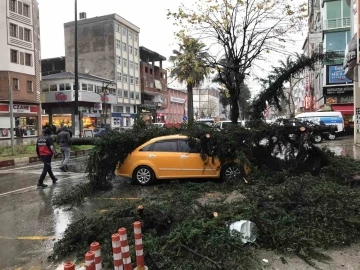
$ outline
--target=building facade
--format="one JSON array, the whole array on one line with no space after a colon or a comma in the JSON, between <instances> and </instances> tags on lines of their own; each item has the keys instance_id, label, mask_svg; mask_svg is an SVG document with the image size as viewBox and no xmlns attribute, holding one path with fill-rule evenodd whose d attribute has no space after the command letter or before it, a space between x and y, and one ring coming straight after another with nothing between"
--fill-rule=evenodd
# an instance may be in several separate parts
<instances>
[{"instance_id":1,"label":"building facade","mask_svg":"<svg viewBox=\"0 0 360 270\"><path fill-rule=\"evenodd\" d=\"M111 123L119 123L119 126L129 126L133 125L138 105L141 105L140 84L140 68L139 45L139 37L140 29L136 26L116 14L109 15L86 19L85 18L78 21L78 60L79 72L88 73L105 78L116 82L117 91L116 92L117 104L114 109L112 117ZM65 53L66 71L74 71L74 55L75 51L74 40L75 22L64 23L65 41ZM122 118L121 113L127 116Z\"/></svg>"},{"instance_id":2,"label":"building facade","mask_svg":"<svg viewBox=\"0 0 360 270\"><path fill-rule=\"evenodd\" d=\"M153 123L159 122L160 123L165 123L166 117L165 109L167 108L168 104L167 81L167 71L162 68L162 62L166 60L165 57L157 53L146 48L141 46L140 49L140 60L141 58L140 67L141 89L141 99L142 101L139 107L139 113L143 120L152 122ZM160 65L154 65L157 61Z\"/></svg>"},{"instance_id":3,"label":"building facade","mask_svg":"<svg viewBox=\"0 0 360 270\"><path fill-rule=\"evenodd\" d=\"M116 128L120 126L117 120L111 120L113 109L117 103L116 92L116 85L111 80L88 74L79 73L79 109L81 117L81 130L93 129L104 126L106 124ZM42 127L54 125L58 129L62 123L72 129L75 122L74 107L75 109L74 73L70 72L63 72L50 75L43 76L41 84L42 91L41 95L42 107L45 113L42 117Z\"/></svg>"},{"instance_id":4,"label":"building facade","mask_svg":"<svg viewBox=\"0 0 360 270\"><path fill-rule=\"evenodd\" d=\"M168 106L165 110L166 123L172 123L176 124L184 122L183 121L183 117L188 115L187 114L187 92L183 90L177 90L172 88L168 88Z\"/></svg>"},{"instance_id":5,"label":"building facade","mask_svg":"<svg viewBox=\"0 0 360 270\"><path fill-rule=\"evenodd\" d=\"M17 131L13 130L16 137L25 137L38 136L41 131L41 125L40 120L41 114L40 91L41 68L40 65L40 35L39 12L38 4L36 0L9 0L5 1L0 1L0 104L0 138L10 138L10 114L9 101L11 88L13 99L13 109L14 115L13 124Z\"/></svg>"},{"instance_id":6,"label":"building facade","mask_svg":"<svg viewBox=\"0 0 360 270\"><path fill-rule=\"evenodd\" d=\"M219 101L220 95L220 91L219 89L215 87L210 86L208 87L197 87L193 89L193 101L194 115L195 119L204 118L212 118L219 117L220 115L220 106Z\"/></svg>"},{"instance_id":7,"label":"building facade","mask_svg":"<svg viewBox=\"0 0 360 270\"><path fill-rule=\"evenodd\" d=\"M41 70L42 76L64 72L66 71L65 64L65 57L55 57L57 58L43 59L41 61Z\"/></svg>"}]
</instances>

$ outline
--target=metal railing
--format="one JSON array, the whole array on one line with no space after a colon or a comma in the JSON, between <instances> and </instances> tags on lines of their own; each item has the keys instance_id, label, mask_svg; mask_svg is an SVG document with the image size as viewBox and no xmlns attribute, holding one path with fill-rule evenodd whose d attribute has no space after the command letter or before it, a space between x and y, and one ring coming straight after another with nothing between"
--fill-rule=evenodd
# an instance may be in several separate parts
<instances>
[{"instance_id":1,"label":"metal railing","mask_svg":"<svg viewBox=\"0 0 360 270\"><path fill-rule=\"evenodd\" d=\"M350 17L345 17L343 18L339 18L324 20L324 30L334 29L350 27L351 23L350 22Z\"/></svg>"}]
</instances>

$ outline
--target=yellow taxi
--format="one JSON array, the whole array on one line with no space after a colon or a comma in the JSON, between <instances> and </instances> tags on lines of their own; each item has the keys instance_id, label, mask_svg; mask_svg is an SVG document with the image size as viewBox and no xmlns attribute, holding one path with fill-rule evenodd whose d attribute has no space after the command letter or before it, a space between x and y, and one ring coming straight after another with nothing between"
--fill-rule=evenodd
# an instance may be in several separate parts
<instances>
[{"instance_id":1,"label":"yellow taxi","mask_svg":"<svg viewBox=\"0 0 360 270\"><path fill-rule=\"evenodd\" d=\"M244 169L239 167L235 162L228 163L221 167L219 160L215 158L213 163L211 156L205 162L201 159L200 154L192 151L188 143L188 137L181 135L172 135L154 138L135 149L132 153L128 155L123 164L119 163L114 174L124 177L129 178L141 185L150 185L157 179L172 179L195 178L221 178L225 180L232 179L241 179L244 173Z\"/></svg>"}]
</instances>

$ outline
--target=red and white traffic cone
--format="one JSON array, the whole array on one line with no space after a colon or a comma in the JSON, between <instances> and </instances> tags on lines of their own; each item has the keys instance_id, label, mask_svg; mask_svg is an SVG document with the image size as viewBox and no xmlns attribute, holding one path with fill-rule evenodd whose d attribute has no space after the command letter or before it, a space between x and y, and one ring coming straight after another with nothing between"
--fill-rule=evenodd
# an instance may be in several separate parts
<instances>
[{"instance_id":1,"label":"red and white traffic cone","mask_svg":"<svg viewBox=\"0 0 360 270\"><path fill-rule=\"evenodd\" d=\"M112 235L112 246L114 262L114 270L123 270L123 265L121 249L120 240L120 235L117 233Z\"/></svg>"},{"instance_id":2,"label":"red and white traffic cone","mask_svg":"<svg viewBox=\"0 0 360 270\"><path fill-rule=\"evenodd\" d=\"M131 262L131 258L129 248L128 242L126 229L123 227L119 229L118 232L120 236L121 251L123 260L123 269L126 270L133 270Z\"/></svg>"},{"instance_id":3,"label":"red and white traffic cone","mask_svg":"<svg viewBox=\"0 0 360 270\"><path fill-rule=\"evenodd\" d=\"M134 222L134 234L135 244L136 256L136 260L137 268L136 266L135 270L145 270L149 269L145 266L144 258L143 245L142 239L141 224L139 221L135 221L137 222Z\"/></svg>"},{"instance_id":4,"label":"red and white traffic cone","mask_svg":"<svg viewBox=\"0 0 360 270\"><path fill-rule=\"evenodd\" d=\"M75 270L75 264L72 262L66 262L64 265L64 270Z\"/></svg>"},{"instance_id":5,"label":"red and white traffic cone","mask_svg":"<svg viewBox=\"0 0 360 270\"><path fill-rule=\"evenodd\" d=\"M95 253L92 251L90 251L85 254L85 269L88 270L95 270Z\"/></svg>"},{"instance_id":6,"label":"red and white traffic cone","mask_svg":"<svg viewBox=\"0 0 360 270\"><path fill-rule=\"evenodd\" d=\"M94 252L95 254L95 270L102 270L102 261L100 248L100 244L97 242L93 242L90 246L90 250Z\"/></svg>"}]
</instances>

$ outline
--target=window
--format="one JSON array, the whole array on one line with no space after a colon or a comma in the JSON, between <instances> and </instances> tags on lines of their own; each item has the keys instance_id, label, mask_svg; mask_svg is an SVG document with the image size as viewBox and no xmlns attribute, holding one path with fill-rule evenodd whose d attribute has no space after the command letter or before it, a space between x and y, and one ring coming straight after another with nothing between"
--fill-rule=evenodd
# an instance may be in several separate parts
<instances>
[{"instance_id":1,"label":"window","mask_svg":"<svg viewBox=\"0 0 360 270\"><path fill-rule=\"evenodd\" d=\"M117 93L118 97L122 97L122 89L117 89ZM121 107L122 107L122 106L121 105ZM121 112L122 112L122 111L121 110Z\"/></svg>"},{"instance_id":2,"label":"window","mask_svg":"<svg viewBox=\"0 0 360 270\"><path fill-rule=\"evenodd\" d=\"M146 146L141 149L140 151L151 151L152 148L154 144L150 144Z\"/></svg>"},{"instance_id":3,"label":"window","mask_svg":"<svg viewBox=\"0 0 360 270\"><path fill-rule=\"evenodd\" d=\"M134 48L134 55L137 56L138 54L138 49L136 48Z\"/></svg>"},{"instance_id":4,"label":"window","mask_svg":"<svg viewBox=\"0 0 360 270\"><path fill-rule=\"evenodd\" d=\"M65 90L71 90L71 84L70 83L66 83L65 86Z\"/></svg>"},{"instance_id":5,"label":"window","mask_svg":"<svg viewBox=\"0 0 360 270\"><path fill-rule=\"evenodd\" d=\"M9 0L9 7L10 11L15 12L16 12L16 0Z\"/></svg>"},{"instance_id":6,"label":"window","mask_svg":"<svg viewBox=\"0 0 360 270\"><path fill-rule=\"evenodd\" d=\"M87 84L82 83L82 90L87 91Z\"/></svg>"},{"instance_id":7,"label":"window","mask_svg":"<svg viewBox=\"0 0 360 270\"><path fill-rule=\"evenodd\" d=\"M17 25L15 24L10 23L10 36L13 37L18 37L17 32Z\"/></svg>"},{"instance_id":8,"label":"window","mask_svg":"<svg viewBox=\"0 0 360 270\"><path fill-rule=\"evenodd\" d=\"M19 1L18 4L18 12L21 16L22 15L22 11L23 3Z\"/></svg>"},{"instance_id":9,"label":"window","mask_svg":"<svg viewBox=\"0 0 360 270\"><path fill-rule=\"evenodd\" d=\"M117 58L117 64L120 65L121 65L121 57L119 56L115 57Z\"/></svg>"},{"instance_id":10,"label":"window","mask_svg":"<svg viewBox=\"0 0 360 270\"><path fill-rule=\"evenodd\" d=\"M200 145L194 141L194 142L191 143L194 144L192 149L189 144L188 141L184 140L179 140L179 146L180 152L191 153L200 153L200 151L195 149L199 149Z\"/></svg>"},{"instance_id":11,"label":"window","mask_svg":"<svg viewBox=\"0 0 360 270\"><path fill-rule=\"evenodd\" d=\"M150 70L150 74L153 74L153 71L151 67Z\"/></svg>"},{"instance_id":12,"label":"window","mask_svg":"<svg viewBox=\"0 0 360 270\"><path fill-rule=\"evenodd\" d=\"M154 144L153 149L154 152L178 152L177 141L175 140L169 140L165 141L159 141Z\"/></svg>"},{"instance_id":13,"label":"window","mask_svg":"<svg viewBox=\"0 0 360 270\"><path fill-rule=\"evenodd\" d=\"M23 65L24 65L24 53L22 52L20 52L20 64Z\"/></svg>"},{"instance_id":14,"label":"window","mask_svg":"<svg viewBox=\"0 0 360 270\"><path fill-rule=\"evenodd\" d=\"M147 80L145 82L145 86L148 87L149 87L149 84Z\"/></svg>"},{"instance_id":15,"label":"window","mask_svg":"<svg viewBox=\"0 0 360 270\"><path fill-rule=\"evenodd\" d=\"M42 90L42 92L49 92L49 85L44 84L44 85L41 86Z\"/></svg>"},{"instance_id":16,"label":"window","mask_svg":"<svg viewBox=\"0 0 360 270\"><path fill-rule=\"evenodd\" d=\"M122 33L123 35L127 35L127 29L126 28L122 28Z\"/></svg>"},{"instance_id":17,"label":"window","mask_svg":"<svg viewBox=\"0 0 360 270\"><path fill-rule=\"evenodd\" d=\"M145 73L148 73L148 67L145 67Z\"/></svg>"},{"instance_id":18,"label":"window","mask_svg":"<svg viewBox=\"0 0 360 270\"><path fill-rule=\"evenodd\" d=\"M140 95L139 92L134 93L136 94L136 98L135 96L136 100L138 100L140 99Z\"/></svg>"},{"instance_id":19,"label":"window","mask_svg":"<svg viewBox=\"0 0 360 270\"><path fill-rule=\"evenodd\" d=\"M100 86L96 86L96 93L101 93L102 91L102 87Z\"/></svg>"},{"instance_id":20,"label":"window","mask_svg":"<svg viewBox=\"0 0 360 270\"><path fill-rule=\"evenodd\" d=\"M129 31L129 39L132 39L133 37L133 33L130 29Z\"/></svg>"},{"instance_id":21,"label":"window","mask_svg":"<svg viewBox=\"0 0 360 270\"><path fill-rule=\"evenodd\" d=\"M23 15L27 17L30 17L30 6L25 4L23 6Z\"/></svg>"},{"instance_id":22,"label":"window","mask_svg":"<svg viewBox=\"0 0 360 270\"><path fill-rule=\"evenodd\" d=\"M131 46L129 46L129 54L132 54L133 52L133 47Z\"/></svg>"},{"instance_id":23,"label":"window","mask_svg":"<svg viewBox=\"0 0 360 270\"><path fill-rule=\"evenodd\" d=\"M127 61L127 59L123 59L123 66L127 68L128 64Z\"/></svg>"},{"instance_id":24,"label":"window","mask_svg":"<svg viewBox=\"0 0 360 270\"><path fill-rule=\"evenodd\" d=\"M23 27L19 27L19 39L23 40L24 38L24 28Z\"/></svg>"},{"instance_id":25,"label":"window","mask_svg":"<svg viewBox=\"0 0 360 270\"><path fill-rule=\"evenodd\" d=\"M11 50L11 62L14 63L18 63L18 51L16 50L12 50L11 48L10 52Z\"/></svg>"},{"instance_id":26,"label":"window","mask_svg":"<svg viewBox=\"0 0 360 270\"><path fill-rule=\"evenodd\" d=\"M50 85L50 91L54 91L53 92L57 91L57 86L55 83L54 85Z\"/></svg>"},{"instance_id":27,"label":"window","mask_svg":"<svg viewBox=\"0 0 360 270\"><path fill-rule=\"evenodd\" d=\"M88 85L88 91L93 92L95 91L95 85L89 84Z\"/></svg>"},{"instance_id":28,"label":"window","mask_svg":"<svg viewBox=\"0 0 360 270\"><path fill-rule=\"evenodd\" d=\"M341 1L334 1L332 2L328 2L326 3L327 7L327 19L334 19L341 18Z\"/></svg>"},{"instance_id":29,"label":"window","mask_svg":"<svg viewBox=\"0 0 360 270\"><path fill-rule=\"evenodd\" d=\"M129 61L129 68L132 69L134 68L134 62L133 61Z\"/></svg>"},{"instance_id":30,"label":"window","mask_svg":"<svg viewBox=\"0 0 360 270\"><path fill-rule=\"evenodd\" d=\"M116 25L116 32L120 32L120 26L117 22Z\"/></svg>"},{"instance_id":31,"label":"window","mask_svg":"<svg viewBox=\"0 0 360 270\"><path fill-rule=\"evenodd\" d=\"M61 91L65 90L65 84L59 84L59 91Z\"/></svg>"},{"instance_id":32,"label":"window","mask_svg":"<svg viewBox=\"0 0 360 270\"><path fill-rule=\"evenodd\" d=\"M28 66L32 66L32 55L30 54L25 53L25 65Z\"/></svg>"},{"instance_id":33,"label":"window","mask_svg":"<svg viewBox=\"0 0 360 270\"><path fill-rule=\"evenodd\" d=\"M126 43L123 43L123 51L125 51L126 53L127 49L127 47L126 49L127 45Z\"/></svg>"},{"instance_id":34,"label":"window","mask_svg":"<svg viewBox=\"0 0 360 270\"><path fill-rule=\"evenodd\" d=\"M117 72L117 81L121 81L120 82L122 81L122 77L120 72Z\"/></svg>"},{"instance_id":35,"label":"window","mask_svg":"<svg viewBox=\"0 0 360 270\"><path fill-rule=\"evenodd\" d=\"M124 98L128 98L128 90L124 90L123 95L124 93Z\"/></svg>"},{"instance_id":36,"label":"window","mask_svg":"<svg viewBox=\"0 0 360 270\"><path fill-rule=\"evenodd\" d=\"M120 49L121 48L121 44L120 40L116 40L116 48Z\"/></svg>"},{"instance_id":37,"label":"window","mask_svg":"<svg viewBox=\"0 0 360 270\"><path fill-rule=\"evenodd\" d=\"M31 81L27 81L27 91L29 92L33 92L33 82Z\"/></svg>"},{"instance_id":38,"label":"window","mask_svg":"<svg viewBox=\"0 0 360 270\"><path fill-rule=\"evenodd\" d=\"M135 41L138 41L138 35L139 34L135 33L134 38Z\"/></svg>"},{"instance_id":39,"label":"window","mask_svg":"<svg viewBox=\"0 0 360 270\"><path fill-rule=\"evenodd\" d=\"M13 90L20 90L19 87L19 80L17 78L13 78L12 82L13 80Z\"/></svg>"},{"instance_id":40,"label":"window","mask_svg":"<svg viewBox=\"0 0 360 270\"><path fill-rule=\"evenodd\" d=\"M154 88L154 82L150 82L150 88Z\"/></svg>"},{"instance_id":41,"label":"window","mask_svg":"<svg viewBox=\"0 0 360 270\"><path fill-rule=\"evenodd\" d=\"M138 85L139 83L139 78L137 77L135 77L135 84Z\"/></svg>"},{"instance_id":42,"label":"window","mask_svg":"<svg viewBox=\"0 0 360 270\"><path fill-rule=\"evenodd\" d=\"M129 76L130 82L130 84L134 84L134 77L133 76Z\"/></svg>"},{"instance_id":43,"label":"window","mask_svg":"<svg viewBox=\"0 0 360 270\"><path fill-rule=\"evenodd\" d=\"M133 99L134 99L134 91L130 91L130 98Z\"/></svg>"},{"instance_id":44,"label":"window","mask_svg":"<svg viewBox=\"0 0 360 270\"><path fill-rule=\"evenodd\" d=\"M347 44L350 40L350 31L343 31L341 32L337 32L327 33L325 34L326 42L326 51L337 51L344 52Z\"/></svg>"},{"instance_id":45,"label":"window","mask_svg":"<svg viewBox=\"0 0 360 270\"><path fill-rule=\"evenodd\" d=\"M127 83L127 74L123 74L123 82Z\"/></svg>"},{"instance_id":46,"label":"window","mask_svg":"<svg viewBox=\"0 0 360 270\"><path fill-rule=\"evenodd\" d=\"M139 68L139 64L137 63L135 63L135 69L138 70Z\"/></svg>"},{"instance_id":47,"label":"window","mask_svg":"<svg viewBox=\"0 0 360 270\"><path fill-rule=\"evenodd\" d=\"M30 42L31 42L31 30L24 28L24 40Z\"/></svg>"},{"instance_id":48,"label":"window","mask_svg":"<svg viewBox=\"0 0 360 270\"><path fill-rule=\"evenodd\" d=\"M130 113L130 107L126 107L126 113Z\"/></svg>"},{"instance_id":49,"label":"window","mask_svg":"<svg viewBox=\"0 0 360 270\"><path fill-rule=\"evenodd\" d=\"M119 112L122 113L123 111L123 106L116 106L115 108L115 112ZM122 89L117 89L120 90Z\"/></svg>"}]
</instances>

